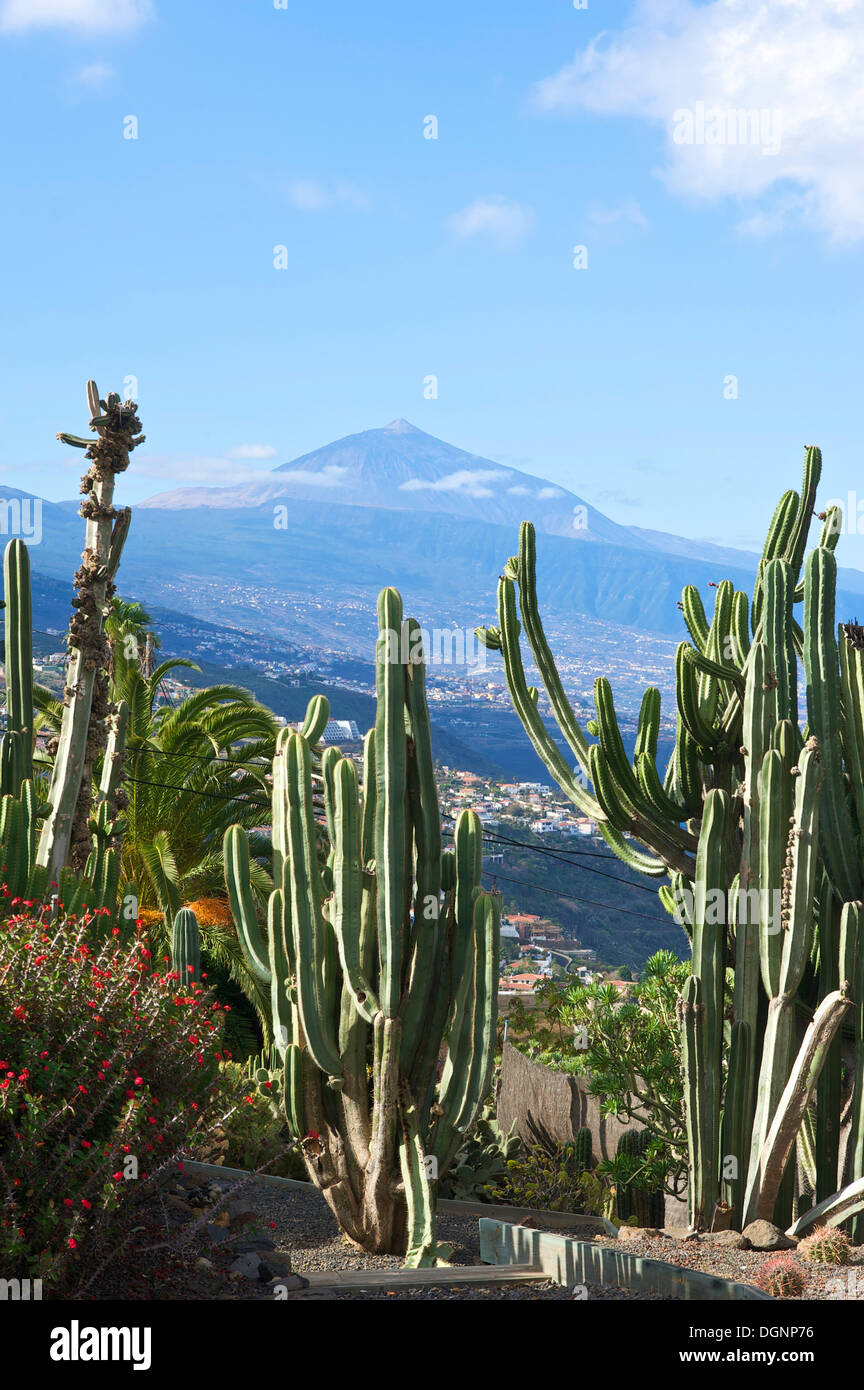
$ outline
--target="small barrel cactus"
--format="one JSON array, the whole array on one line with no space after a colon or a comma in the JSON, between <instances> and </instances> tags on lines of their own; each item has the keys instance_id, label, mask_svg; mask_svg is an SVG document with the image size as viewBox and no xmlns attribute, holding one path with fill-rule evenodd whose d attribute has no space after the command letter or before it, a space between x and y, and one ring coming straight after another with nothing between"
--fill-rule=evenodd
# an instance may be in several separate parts
<instances>
[{"instance_id":1,"label":"small barrel cactus","mask_svg":"<svg viewBox=\"0 0 864 1390\"><path fill-rule=\"evenodd\" d=\"M828 1264L847 1264L850 1258L850 1243L846 1233L836 1227L820 1226L813 1231L811 1235L802 1240L798 1246L798 1253L809 1261Z\"/></svg>"},{"instance_id":2,"label":"small barrel cactus","mask_svg":"<svg viewBox=\"0 0 864 1390\"><path fill-rule=\"evenodd\" d=\"M790 1254L782 1254L765 1261L753 1283L774 1298L792 1298L799 1297L803 1294L805 1282L803 1274L796 1260Z\"/></svg>"}]
</instances>

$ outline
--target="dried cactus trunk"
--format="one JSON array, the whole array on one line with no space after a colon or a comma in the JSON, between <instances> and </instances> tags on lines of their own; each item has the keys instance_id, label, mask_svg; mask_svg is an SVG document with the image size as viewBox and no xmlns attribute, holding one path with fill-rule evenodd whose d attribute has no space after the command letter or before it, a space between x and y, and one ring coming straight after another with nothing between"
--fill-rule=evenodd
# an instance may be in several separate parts
<instances>
[{"instance_id":1,"label":"dried cactus trunk","mask_svg":"<svg viewBox=\"0 0 864 1390\"><path fill-rule=\"evenodd\" d=\"M118 511L113 506L115 477L129 466L129 454L143 440L134 402L122 403L115 393L100 401L94 381L86 387L95 441L64 434L57 435L61 441L84 450L91 463L80 484L84 499L80 510L87 523L82 564L75 576L76 597L73 602L76 612L71 621L63 716L49 794L51 810L42 830L37 861L47 868L50 881L59 881L60 870L68 864L81 870L91 850L90 820L92 776L96 758L107 740L106 720L114 712L108 699L108 645L104 633L104 621L130 519L129 509Z\"/></svg>"}]
</instances>

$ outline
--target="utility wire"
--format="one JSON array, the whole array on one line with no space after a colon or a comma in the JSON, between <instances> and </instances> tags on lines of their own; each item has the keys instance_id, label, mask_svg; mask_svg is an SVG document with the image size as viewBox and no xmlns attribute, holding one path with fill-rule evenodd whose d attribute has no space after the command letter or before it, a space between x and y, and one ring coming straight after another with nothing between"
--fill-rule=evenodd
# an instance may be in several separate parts
<instances>
[{"instance_id":1,"label":"utility wire","mask_svg":"<svg viewBox=\"0 0 864 1390\"><path fill-rule=\"evenodd\" d=\"M490 874L493 878L518 885L532 890L546 893L563 901L588 905L607 910L615 911L653 922L657 925L667 926L661 920L635 910L561 893L523 880L497 874ZM184 792L197 796L202 796L227 801L235 801L248 806L259 806L270 810L269 803L257 801L253 799L206 791L186 786L156 782L141 778L127 777L128 781L161 789ZM490 872L485 870L485 876L489 878ZM599 872L585 869L590 872Z\"/></svg>"},{"instance_id":2,"label":"utility wire","mask_svg":"<svg viewBox=\"0 0 864 1390\"><path fill-rule=\"evenodd\" d=\"M483 830L483 842L488 840L521 847L523 850L551 857L558 862L577 863L578 856L569 857L566 851L556 851L544 846L531 845L525 842L498 837ZM606 872L587 865L578 865L582 870L638 890L649 893L656 898L656 890L639 883ZM604 855L597 857L608 858Z\"/></svg>"},{"instance_id":3,"label":"utility wire","mask_svg":"<svg viewBox=\"0 0 864 1390\"><path fill-rule=\"evenodd\" d=\"M524 887L534 891L545 893L554 896L560 901L591 905L597 907L639 917L671 930L672 926L658 918L652 917L638 911L569 895L562 894L553 889L549 889L523 880L499 875L490 871L484 871L485 876Z\"/></svg>"}]
</instances>

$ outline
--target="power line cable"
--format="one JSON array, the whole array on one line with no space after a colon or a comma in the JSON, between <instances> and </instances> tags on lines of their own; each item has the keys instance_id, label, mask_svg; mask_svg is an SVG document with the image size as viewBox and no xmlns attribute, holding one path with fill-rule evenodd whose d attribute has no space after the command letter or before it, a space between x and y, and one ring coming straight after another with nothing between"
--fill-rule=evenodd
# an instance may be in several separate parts
<instances>
[{"instance_id":1,"label":"power line cable","mask_svg":"<svg viewBox=\"0 0 864 1390\"><path fill-rule=\"evenodd\" d=\"M484 875L493 879L516 884L534 891L545 893L554 896L560 901L570 902L589 905L638 917L652 922L656 925L672 929L671 924L666 923L661 920L635 910L564 894L523 880L496 874L489 871L484 871Z\"/></svg>"},{"instance_id":2,"label":"power line cable","mask_svg":"<svg viewBox=\"0 0 864 1390\"><path fill-rule=\"evenodd\" d=\"M546 893L563 901L584 904L641 918L664 926L668 925L661 920L635 910L561 893L526 881L485 871L485 876L511 883L536 891ZM193 795L228 801L235 801L248 806L260 806L270 810L269 803L255 801L250 798L238 797L220 793L207 792L202 789L173 784L165 784L144 779L128 777L124 780L161 789L184 792Z\"/></svg>"},{"instance_id":3,"label":"power line cable","mask_svg":"<svg viewBox=\"0 0 864 1390\"><path fill-rule=\"evenodd\" d=\"M577 857L570 858L565 851L557 852L544 846L532 845L524 842L497 837L483 830L483 841L489 841L521 846L522 850L552 857L558 862L571 863L580 868L584 872L594 874L612 881L656 896L656 890L639 883L597 869L592 866L577 864Z\"/></svg>"}]
</instances>

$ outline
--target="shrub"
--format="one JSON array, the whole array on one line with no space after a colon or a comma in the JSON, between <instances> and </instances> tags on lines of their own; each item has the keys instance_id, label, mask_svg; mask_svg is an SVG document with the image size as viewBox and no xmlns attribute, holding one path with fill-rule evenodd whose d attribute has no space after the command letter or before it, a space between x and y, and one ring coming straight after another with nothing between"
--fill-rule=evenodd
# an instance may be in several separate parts
<instances>
[{"instance_id":1,"label":"shrub","mask_svg":"<svg viewBox=\"0 0 864 1390\"><path fill-rule=\"evenodd\" d=\"M800 1297L804 1289L804 1276L796 1260L789 1253L772 1257L763 1264L754 1282L758 1287L776 1298L785 1298Z\"/></svg>"},{"instance_id":2,"label":"shrub","mask_svg":"<svg viewBox=\"0 0 864 1390\"><path fill-rule=\"evenodd\" d=\"M614 1206L614 1191L595 1175L580 1168L574 1146L571 1142L550 1153L538 1146L526 1147L518 1157L507 1162L507 1179L494 1192L493 1200L511 1205L577 1213L606 1214L607 1198Z\"/></svg>"},{"instance_id":3,"label":"shrub","mask_svg":"<svg viewBox=\"0 0 864 1390\"><path fill-rule=\"evenodd\" d=\"M522 1149L521 1139L512 1132L505 1134L497 1122L494 1099L486 1102L474 1129L464 1140L453 1161L453 1165L440 1182L438 1192L439 1197L468 1201L494 1202L500 1199L501 1184L508 1182L508 1165Z\"/></svg>"},{"instance_id":4,"label":"shrub","mask_svg":"<svg viewBox=\"0 0 864 1390\"><path fill-rule=\"evenodd\" d=\"M831 1264L847 1264L850 1258L850 1243L846 1234L838 1228L827 1226L816 1227L812 1234L799 1243L796 1252L809 1261Z\"/></svg>"},{"instance_id":5,"label":"shrub","mask_svg":"<svg viewBox=\"0 0 864 1390\"><path fill-rule=\"evenodd\" d=\"M177 975L154 973L145 937L121 945L117 931L99 939L99 916L48 923L43 915L11 918L0 926L0 1268L6 1277L37 1277L54 1294L81 1292L122 1244L137 1208L184 1153L190 1152L238 1098L217 1073L224 1012L205 989L180 994Z\"/></svg>"},{"instance_id":6,"label":"shrub","mask_svg":"<svg viewBox=\"0 0 864 1390\"><path fill-rule=\"evenodd\" d=\"M562 992L554 983L537 988L537 1008L530 1012L516 1002L510 1011L511 1035L524 1054L548 1066L587 1078L591 1094L598 1098L602 1116L641 1122L652 1138L650 1185L677 1195L686 1187L687 1155L679 1029L675 1007L690 965L663 949L647 960L639 983L623 1001L617 989L607 982L584 985L572 981Z\"/></svg>"},{"instance_id":7,"label":"shrub","mask_svg":"<svg viewBox=\"0 0 864 1390\"><path fill-rule=\"evenodd\" d=\"M212 1136L222 1162L227 1166L252 1171L265 1168L268 1174L309 1182L299 1145L292 1139L286 1122L281 1118L278 1105L257 1087L251 1084L247 1069L232 1061L225 1061L221 1068L233 1088L239 1089L248 1100L237 1108Z\"/></svg>"}]
</instances>

